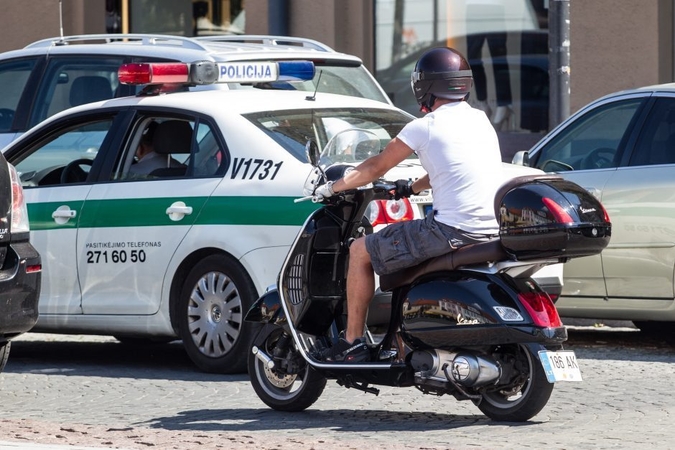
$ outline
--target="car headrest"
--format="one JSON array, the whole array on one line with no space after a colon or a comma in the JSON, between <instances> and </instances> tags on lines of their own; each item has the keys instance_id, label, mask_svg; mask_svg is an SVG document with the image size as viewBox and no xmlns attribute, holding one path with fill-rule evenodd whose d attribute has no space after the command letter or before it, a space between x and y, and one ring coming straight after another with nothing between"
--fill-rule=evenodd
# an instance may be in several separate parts
<instances>
[{"instance_id":1,"label":"car headrest","mask_svg":"<svg viewBox=\"0 0 675 450\"><path fill-rule=\"evenodd\" d=\"M181 120L168 120L158 124L154 132L153 141L153 148L156 153L161 154L187 154L191 153L192 137L192 128L188 122Z\"/></svg>"},{"instance_id":2,"label":"car headrest","mask_svg":"<svg viewBox=\"0 0 675 450\"><path fill-rule=\"evenodd\" d=\"M113 93L110 82L105 77L99 76L82 76L75 79L72 84L69 97L71 106L77 106L83 104L113 98Z\"/></svg>"}]
</instances>

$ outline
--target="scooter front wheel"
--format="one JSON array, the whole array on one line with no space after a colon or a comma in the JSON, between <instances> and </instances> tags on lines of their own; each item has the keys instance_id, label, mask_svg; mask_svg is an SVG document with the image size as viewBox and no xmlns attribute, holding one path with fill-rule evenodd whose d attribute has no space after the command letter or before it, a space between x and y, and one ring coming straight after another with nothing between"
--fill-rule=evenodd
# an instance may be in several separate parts
<instances>
[{"instance_id":1,"label":"scooter front wheel","mask_svg":"<svg viewBox=\"0 0 675 450\"><path fill-rule=\"evenodd\" d=\"M517 422L526 421L533 417L541 411L548 401L555 385L548 382L544 369L534 353L524 345L499 347L493 355L505 357L513 369L521 373L520 381L513 385L506 388L485 392L477 406L486 416L496 421L510 421Z\"/></svg>"},{"instance_id":2,"label":"scooter front wheel","mask_svg":"<svg viewBox=\"0 0 675 450\"><path fill-rule=\"evenodd\" d=\"M263 361L251 353L248 359L248 369L251 383L256 393L261 400L270 407L278 411L293 412L304 410L313 404L321 395L325 387L327 380L304 361L297 351L294 344L291 344L286 357L298 361L302 361L301 368L295 373L288 373L275 367L271 368ZM283 331L279 329L268 336L260 348L268 355L272 355L276 346L280 341Z\"/></svg>"}]
</instances>

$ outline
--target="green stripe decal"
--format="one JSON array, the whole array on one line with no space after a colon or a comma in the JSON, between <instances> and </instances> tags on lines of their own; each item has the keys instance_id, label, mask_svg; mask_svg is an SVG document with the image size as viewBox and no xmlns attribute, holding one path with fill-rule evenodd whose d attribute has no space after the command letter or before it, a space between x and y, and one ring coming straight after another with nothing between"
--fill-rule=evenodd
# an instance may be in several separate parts
<instances>
[{"instance_id":1,"label":"green stripe decal","mask_svg":"<svg viewBox=\"0 0 675 450\"><path fill-rule=\"evenodd\" d=\"M32 230L68 229L77 226L84 228L117 227L165 226L177 225L182 226L187 224L204 225L282 225L297 226L302 225L307 216L319 206L311 202L294 203L294 197L189 197L187 198L156 198L101 200L73 201L34 203L28 205L30 225ZM193 208L193 215L187 216L182 220L172 222L166 213L166 209L176 201L182 201ZM67 205L77 212L77 217L61 225L57 224L52 217L52 213L61 205Z\"/></svg>"}]
</instances>

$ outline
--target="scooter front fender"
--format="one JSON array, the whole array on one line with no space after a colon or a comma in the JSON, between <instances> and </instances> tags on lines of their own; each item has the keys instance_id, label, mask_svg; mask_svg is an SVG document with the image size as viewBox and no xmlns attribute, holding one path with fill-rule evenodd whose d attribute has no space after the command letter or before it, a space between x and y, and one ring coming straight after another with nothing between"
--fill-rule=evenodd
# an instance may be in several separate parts
<instances>
[{"instance_id":1,"label":"scooter front fender","mask_svg":"<svg viewBox=\"0 0 675 450\"><path fill-rule=\"evenodd\" d=\"M277 289L271 289L261 296L251 307L248 311L245 317L245 320L250 322L265 323L273 323L278 324L282 322L286 323L286 316L281 304L281 301L279 293Z\"/></svg>"}]
</instances>

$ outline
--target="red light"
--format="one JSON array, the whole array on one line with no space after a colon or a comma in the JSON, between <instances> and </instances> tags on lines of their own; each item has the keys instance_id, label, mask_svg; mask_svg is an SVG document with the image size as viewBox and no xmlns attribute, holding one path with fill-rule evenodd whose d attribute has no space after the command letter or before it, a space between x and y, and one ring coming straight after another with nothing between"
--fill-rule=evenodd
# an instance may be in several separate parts
<instances>
[{"instance_id":1,"label":"red light","mask_svg":"<svg viewBox=\"0 0 675 450\"><path fill-rule=\"evenodd\" d=\"M605 208L601 205L604 217L604 221L607 223L611 223L610 218Z\"/></svg>"},{"instance_id":2,"label":"red light","mask_svg":"<svg viewBox=\"0 0 675 450\"><path fill-rule=\"evenodd\" d=\"M189 79L189 68L187 64L181 63L131 63L127 64L123 64L118 71L118 77L120 82L124 84L141 85L147 84L174 83L187 83Z\"/></svg>"},{"instance_id":3,"label":"red light","mask_svg":"<svg viewBox=\"0 0 675 450\"><path fill-rule=\"evenodd\" d=\"M574 223L574 220L572 218L562 206L558 204L550 198L543 197L542 201L546 207L547 207L558 223Z\"/></svg>"},{"instance_id":4,"label":"red light","mask_svg":"<svg viewBox=\"0 0 675 450\"><path fill-rule=\"evenodd\" d=\"M41 265L31 265L26 267L26 273L32 273L41 272Z\"/></svg>"},{"instance_id":5,"label":"red light","mask_svg":"<svg viewBox=\"0 0 675 450\"><path fill-rule=\"evenodd\" d=\"M529 292L518 294L519 299L529 314L532 318L535 325L543 327L561 327L562 323L554 304L546 292Z\"/></svg>"},{"instance_id":6,"label":"red light","mask_svg":"<svg viewBox=\"0 0 675 450\"><path fill-rule=\"evenodd\" d=\"M372 226L383 225L412 220L414 216L411 204L407 198L403 198L399 200L376 200L371 203L371 211L369 219Z\"/></svg>"}]
</instances>

